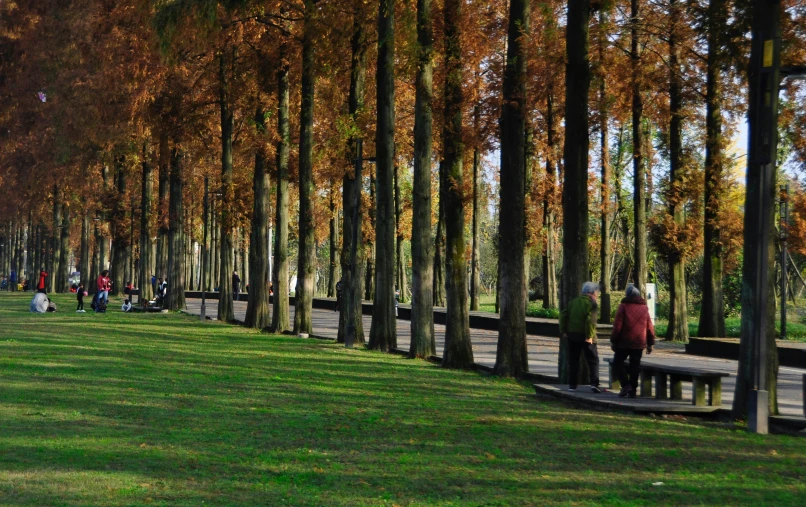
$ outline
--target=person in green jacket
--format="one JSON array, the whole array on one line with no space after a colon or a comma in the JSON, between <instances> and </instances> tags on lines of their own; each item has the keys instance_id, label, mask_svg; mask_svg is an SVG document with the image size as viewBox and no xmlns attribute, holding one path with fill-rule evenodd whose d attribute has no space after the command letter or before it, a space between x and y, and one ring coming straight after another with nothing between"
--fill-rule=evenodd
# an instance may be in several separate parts
<instances>
[{"instance_id":1,"label":"person in green jacket","mask_svg":"<svg viewBox=\"0 0 806 507\"><path fill-rule=\"evenodd\" d=\"M599 386L599 361L596 334L596 325L598 308L596 294L599 289L598 284L591 282L586 282L582 288L580 296L570 301L565 309L561 312L560 321L560 331L563 339L569 340L569 391L576 391L577 387L580 354L584 354L589 369L592 392L599 393L604 392Z\"/></svg>"}]
</instances>

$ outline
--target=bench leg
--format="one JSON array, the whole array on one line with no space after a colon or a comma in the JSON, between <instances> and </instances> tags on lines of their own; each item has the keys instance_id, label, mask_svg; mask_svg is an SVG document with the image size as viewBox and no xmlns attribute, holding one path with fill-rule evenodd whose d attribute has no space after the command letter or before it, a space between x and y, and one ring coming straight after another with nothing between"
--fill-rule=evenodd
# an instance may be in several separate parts
<instances>
[{"instance_id":1,"label":"bench leg","mask_svg":"<svg viewBox=\"0 0 806 507\"><path fill-rule=\"evenodd\" d=\"M709 392L709 405L714 406L721 406L721 378L716 378L711 380L708 384Z\"/></svg>"},{"instance_id":2,"label":"bench leg","mask_svg":"<svg viewBox=\"0 0 806 507\"><path fill-rule=\"evenodd\" d=\"M664 373L655 373L655 398L662 400L666 399L668 395L667 390L667 375Z\"/></svg>"},{"instance_id":3,"label":"bench leg","mask_svg":"<svg viewBox=\"0 0 806 507\"><path fill-rule=\"evenodd\" d=\"M681 377L677 375L670 375L670 400L683 400L683 386Z\"/></svg>"},{"instance_id":4,"label":"bench leg","mask_svg":"<svg viewBox=\"0 0 806 507\"><path fill-rule=\"evenodd\" d=\"M698 406L706 406L705 384L703 380L699 378L694 378L692 382L693 386L693 405Z\"/></svg>"},{"instance_id":5,"label":"bench leg","mask_svg":"<svg viewBox=\"0 0 806 507\"><path fill-rule=\"evenodd\" d=\"M651 397L652 393L652 375L645 371L641 371L641 397Z\"/></svg>"}]
</instances>

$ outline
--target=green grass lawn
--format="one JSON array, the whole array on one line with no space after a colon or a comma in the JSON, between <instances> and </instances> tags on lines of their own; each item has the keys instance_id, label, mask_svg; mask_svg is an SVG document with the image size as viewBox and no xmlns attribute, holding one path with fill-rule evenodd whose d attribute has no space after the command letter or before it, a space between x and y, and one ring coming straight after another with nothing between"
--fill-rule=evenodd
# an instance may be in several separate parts
<instances>
[{"instance_id":1,"label":"green grass lawn","mask_svg":"<svg viewBox=\"0 0 806 507\"><path fill-rule=\"evenodd\" d=\"M0 504L32 506L178 505L445 506L606 505L803 505L806 498L806 439L792 436L758 436L722 424L660 419L570 408L555 401L537 400L528 385L471 372L449 371L426 362L360 350L348 350L328 342L267 335L178 315L123 314L115 309L104 315L74 314L72 298L56 297L60 312L38 316L27 313L28 296L1 294L0 304Z\"/></svg>"}]
</instances>

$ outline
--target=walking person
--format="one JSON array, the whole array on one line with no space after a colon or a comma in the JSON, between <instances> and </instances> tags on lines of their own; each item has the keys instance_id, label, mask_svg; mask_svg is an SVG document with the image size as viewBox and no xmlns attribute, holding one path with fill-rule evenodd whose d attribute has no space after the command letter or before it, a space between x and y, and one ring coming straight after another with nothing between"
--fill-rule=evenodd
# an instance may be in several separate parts
<instances>
[{"instance_id":1,"label":"walking person","mask_svg":"<svg viewBox=\"0 0 806 507\"><path fill-rule=\"evenodd\" d=\"M238 271L234 271L232 277L233 302L238 300L240 289L241 280L237 272Z\"/></svg>"},{"instance_id":2,"label":"walking person","mask_svg":"<svg viewBox=\"0 0 806 507\"><path fill-rule=\"evenodd\" d=\"M620 397L628 396L634 399L639 379L640 365L643 350L647 349L647 354L651 354L655 341L655 332L646 301L642 296L640 290L631 284L626 288L626 296L621 302L617 311L610 340L614 353L613 367L621 385ZM629 375L625 362L629 357Z\"/></svg>"},{"instance_id":3,"label":"walking person","mask_svg":"<svg viewBox=\"0 0 806 507\"><path fill-rule=\"evenodd\" d=\"M83 283L80 283L76 291L77 299L77 304L78 302L76 313L86 313L84 309L84 304L83 299L85 295L85 292Z\"/></svg>"},{"instance_id":4,"label":"walking person","mask_svg":"<svg viewBox=\"0 0 806 507\"><path fill-rule=\"evenodd\" d=\"M46 272L44 268L41 268L39 275L39 281L37 287L37 292L42 293L46 293L46 278L48 277L48 273Z\"/></svg>"},{"instance_id":5,"label":"walking person","mask_svg":"<svg viewBox=\"0 0 806 507\"><path fill-rule=\"evenodd\" d=\"M598 284L591 282L586 282L582 288L580 296L570 301L568 305L562 312L560 318L560 329L563 339L567 339L569 343L568 365L569 377L569 391L576 391L579 371L579 356L583 353L589 369L591 391L595 393L604 392L599 386L599 362L596 332L596 326L598 307L596 296L598 289Z\"/></svg>"},{"instance_id":6,"label":"walking person","mask_svg":"<svg viewBox=\"0 0 806 507\"><path fill-rule=\"evenodd\" d=\"M103 270L97 279L97 284L98 298L99 304L102 300L105 305L108 304L108 295L111 288L111 281L109 277L109 270Z\"/></svg>"},{"instance_id":7,"label":"walking person","mask_svg":"<svg viewBox=\"0 0 806 507\"><path fill-rule=\"evenodd\" d=\"M334 311L339 312L341 309L341 304L343 292L343 283L340 279L336 284L335 288L336 290L336 302L335 306Z\"/></svg>"},{"instance_id":8,"label":"walking person","mask_svg":"<svg viewBox=\"0 0 806 507\"><path fill-rule=\"evenodd\" d=\"M13 268L10 273L9 280L9 290L12 291L17 291L17 274L16 272Z\"/></svg>"}]
</instances>

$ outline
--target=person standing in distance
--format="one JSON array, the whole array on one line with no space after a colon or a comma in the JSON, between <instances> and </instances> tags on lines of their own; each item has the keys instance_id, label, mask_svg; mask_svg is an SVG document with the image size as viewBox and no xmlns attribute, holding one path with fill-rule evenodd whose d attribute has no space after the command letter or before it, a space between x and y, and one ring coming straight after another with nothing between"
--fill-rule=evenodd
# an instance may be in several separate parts
<instances>
[{"instance_id":1,"label":"person standing in distance","mask_svg":"<svg viewBox=\"0 0 806 507\"><path fill-rule=\"evenodd\" d=\"M103 270L99 276L96 283L98 294L98 302L102 301L106 304L108 304L108 297L109 291L111 287L111 281L109 277L109 270Z\"/></svg>"},{"instance_id":2,"label":"person standing in distance","mask_svg":"<svg viewBox=\"0 0 806 507\"><path fill-rule=\"evenodd\" d=\"M238 271L234 271L232 275L232 283L233 297L233 301L237 301L239 296L241 280L237 272Z\"/></svg>"}]
</instances>

